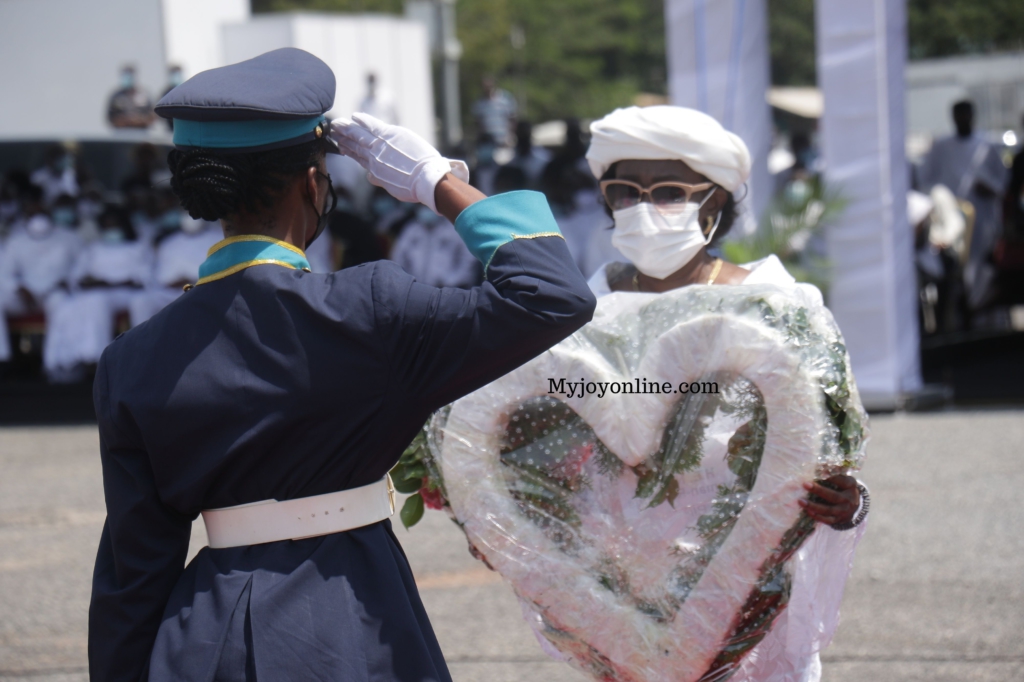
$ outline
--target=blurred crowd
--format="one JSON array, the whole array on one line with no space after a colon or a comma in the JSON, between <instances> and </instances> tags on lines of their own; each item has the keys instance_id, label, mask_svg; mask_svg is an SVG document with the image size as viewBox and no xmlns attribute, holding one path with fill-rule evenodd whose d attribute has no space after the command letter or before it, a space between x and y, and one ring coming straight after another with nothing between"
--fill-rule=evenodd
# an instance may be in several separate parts
<instances>
[{"instance_id":1,"label":"blurred crowd","mask_svg":"<svg viewBox=\"0 0 1024 682\"><path fill-rule=\"evenodd\" d=\"M86 380L105 346L119 333L143 322L183 293L183 286L195 282L209 248L223 237L219 224L193 219L182 210L170 187L165 148L140 143L132 149L132 162L117 186L101 186L74 144L51 144L38 168L10 170L3 176L0 192L0 370L7 375L41 372L54 384ZM423 206L401 203L366 181L364 172L350 158L330 156L327 164L339 199L326 231L306 252L313 271L327 272L389 257L422 281L439 286L472 287L483 279L482 267L463 244L452 224ZM566 121L564 143L553 148L534 147L530 123L516 119L514 100L495 88L475 107L481 132L472 159L472 182L488 194L534 188L546 193L579 264L590 272L609 257L610 221L584 160L586 144L579 122ZM123 87L111 97L111 116L124 116L140 127L149 122L148 99L131 88L131 72L126 69ZM390 119L386 106L370 101L378 114Z\"/></svg>"},{"instance_id":2,"label":"blurred crowd","mask_svg":"<svg viewBox=\"0 0 1024 682\"><path fill-rule=\"evenodd\" d=\"M72 145L51 145L40 168L9 171L0 184L0 368L10 373L16 359L35 358L33 367L55 383L85 379L115 334L142 323L181 294L185 285L194 282L210 247L222 238L219 224L195 220L183 212L169 186L165 149L142 143L133 149L132 162L117 187L100 187ZM907 211L915 236L915 260L920 289L922 332L932 334L985 326L1010 327L1007 299L1023 278L1013 274L1024 262L1020 246L1024 241L1024 157L1018 154L1010 172L998 149L974 133L971 106L961 102L954 111L958 134L938 142L915 170ZM584 158L589 140L579 121L565 120L538 136L529 122L518 118L514 98L487 80L483 97L472 107L478 136L469 158L472 183L488 195L526 189L544 192L578 267L588 276L608 261L625 261L611 244L611 219ZM428 285L470 287L482 281L482 268L457 235L452 224L423 206L402 203L367 182L360 166L346 157L330 156L327 164L339 199L328 229L306 254L314 271L327 272L389 257ZM821 167L810 136L790 136L791 164L776 175L779 196L796 195L821 182ZM140 124L146 113L131 109L130 73L126 72L123 88L112 97L112 109ZM366 107L394 123L394 109L369 77Z\"/></svg>"},{"instance_id":3,"label":"blurred crowd","mask_svg":"<svg viewBox=\"0 0 1024 682\"><path fill-rule=\"evenodd\" d=\"M936 140L919 165L913 167L912 187L907 204L908 220L914 232L915 263L918 286L921 329L924 335L972 330L1024 330L1024 319L1019 319L1024 301L1024 153L990 140L974 129L975 110L971 101L956 102L951 112L956 133Z\"/></svg>"}]
</instances>

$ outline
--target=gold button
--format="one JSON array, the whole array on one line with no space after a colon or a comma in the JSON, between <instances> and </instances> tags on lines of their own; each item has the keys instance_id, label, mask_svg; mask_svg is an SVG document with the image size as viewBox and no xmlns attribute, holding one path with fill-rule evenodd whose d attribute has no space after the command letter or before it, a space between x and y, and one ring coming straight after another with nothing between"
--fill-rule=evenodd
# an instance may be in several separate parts
<instances>
[{"instance_id":1,"label":"gold button","mask_svg":"<svg viewBox=\"0 0 1024 682\"><path fill-rule=\"evenodd\" d=\"M318 139L322 137L323 133L323 129L319 124L315 129L315 134Z\"/></svg>"}]
</instances>

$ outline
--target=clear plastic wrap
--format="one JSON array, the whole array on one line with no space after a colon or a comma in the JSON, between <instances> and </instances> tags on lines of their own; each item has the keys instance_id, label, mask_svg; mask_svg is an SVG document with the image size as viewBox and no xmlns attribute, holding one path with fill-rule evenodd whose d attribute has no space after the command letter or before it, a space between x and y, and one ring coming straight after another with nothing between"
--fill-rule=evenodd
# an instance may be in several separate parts
<instances>
[{"instance_id":1,"label":"clear plastic wrap","mask_svg":"<svg viewBox=\"0 0 1024 682\"><path fill-rule=\"evenodd\" d=\"M867 426L840 333L827 309L790 287L748 286L692 286L659 295L615 294L602 298L592 323L529 363L439 412L428 425L424 443L413 443L396 470L399 489L420 491L402 512L408 526L426 506L443 507L463 529L475 554L503 576L521 598L529 623L563 658L600 681L724 680L765 661L768 652L748 656L773 628L791 600L795 572L791 559L815 532L815 524L800 509L807 482L861 467ZM795 643L780 635L764 643L814 653L816 641ZM806 628L821 630L822 617L800 613ZM809 590L835 590L813 577Z\"/></svg>"}]
</instances>

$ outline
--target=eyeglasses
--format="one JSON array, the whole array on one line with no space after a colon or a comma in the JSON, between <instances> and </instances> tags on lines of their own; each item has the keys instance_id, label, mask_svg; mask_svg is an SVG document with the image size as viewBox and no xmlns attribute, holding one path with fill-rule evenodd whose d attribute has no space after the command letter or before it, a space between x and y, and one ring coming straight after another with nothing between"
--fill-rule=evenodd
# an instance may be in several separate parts
<instances>
[{"instance_id":1,"label":"eyeglasses","mask_svg":"<svg viewBox=\"0 0 1024 682\"><path fill-rule=\"evenodd\" d=\"M647 188L627 180L612 179L601 181L600 188L607 204L613 211L629 208L640 203L646 195L651 203L660 208L686 205L694 195L698 195L698 200L707 198L699 194L715 187L714 183L710 182L695 184L672 182L655 183Z\"/></svg>"}]
</instances>

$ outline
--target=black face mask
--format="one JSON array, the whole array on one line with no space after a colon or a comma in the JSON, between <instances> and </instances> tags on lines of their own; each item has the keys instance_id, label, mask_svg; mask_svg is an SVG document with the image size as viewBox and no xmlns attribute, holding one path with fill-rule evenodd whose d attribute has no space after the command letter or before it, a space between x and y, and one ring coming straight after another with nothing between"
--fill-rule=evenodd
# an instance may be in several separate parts
<instances>
[{"instance_id":1,"label":"black face mask","mask_svg":"<svg viewBox=\"0 0 1024 682\"><path fill-rule=\"evenodd\" d=\"M304 245L307 250L313 242L320 236L327 225L329 216L334 210L337 204L337 197L330 175L317 171L317 175L326 178L330 197L330 202L329 207L321 213L317 211L314 204L314 210L318 216L318 221L316 230L314 236Z\"/></svg>"}]
</instances>

